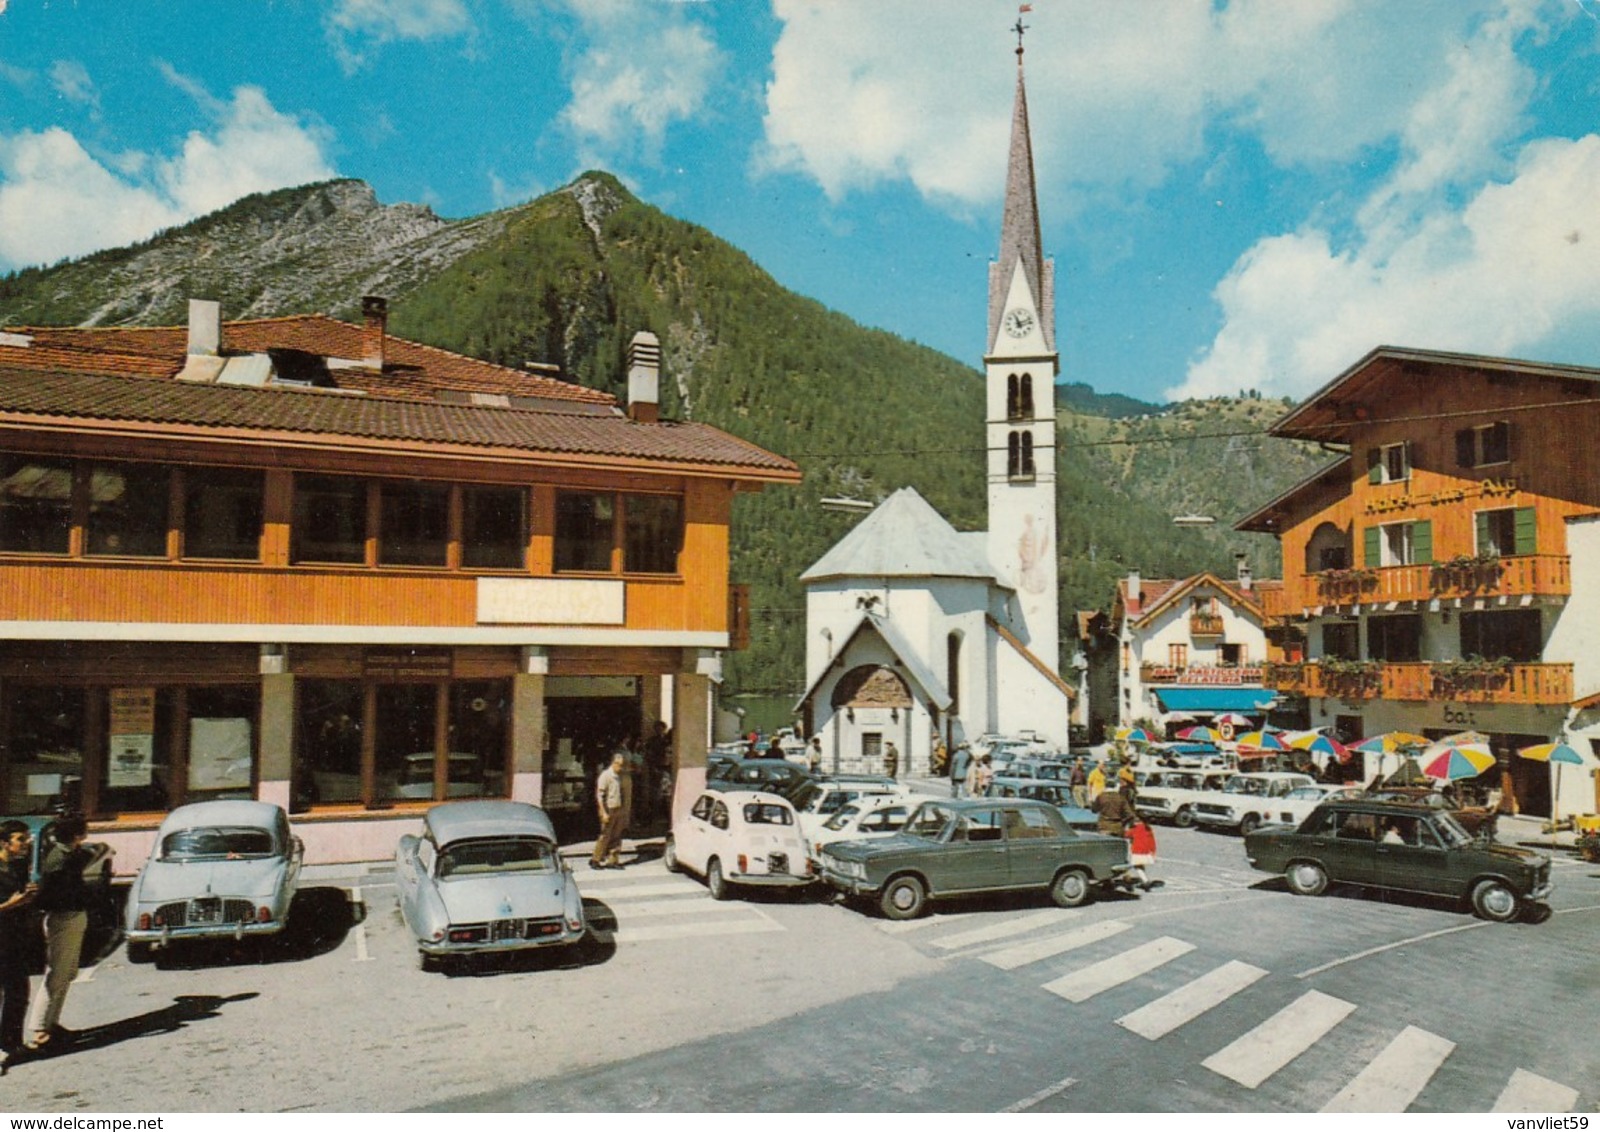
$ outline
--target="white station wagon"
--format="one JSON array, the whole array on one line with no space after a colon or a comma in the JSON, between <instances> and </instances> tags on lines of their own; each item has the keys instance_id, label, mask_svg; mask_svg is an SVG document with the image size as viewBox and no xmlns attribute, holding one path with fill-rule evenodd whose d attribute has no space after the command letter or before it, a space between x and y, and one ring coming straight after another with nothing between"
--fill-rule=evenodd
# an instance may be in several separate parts
<instances>
[{"instance_id":1,"label":"white station wagon","mask_svg":"<svg viewBox=\"0 0 1600 1132\"><path fill-rule=\"evenodd\" d=\"M707 790L698 797L685 821L676 824L664 847L664 863L670 871L688 870L704 877L711 896L719 901L730 897L734 885L798 887L812 883L815 879L795 809L785 798L771 792L736 790L729 791Z\"/></svg>"}]
</instances>

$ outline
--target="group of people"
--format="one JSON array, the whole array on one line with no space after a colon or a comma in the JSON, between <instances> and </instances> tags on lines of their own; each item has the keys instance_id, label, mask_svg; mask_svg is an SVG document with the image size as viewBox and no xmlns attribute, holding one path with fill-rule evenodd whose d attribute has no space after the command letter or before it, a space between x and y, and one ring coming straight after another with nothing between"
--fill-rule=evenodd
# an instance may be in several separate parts
<instances>
[{"instance_id":1,"label":"group of people","mask_svg":"<svg viewBox=\"0 0 1600 1132\"><path fill-rule=\"evenodd\" d=\"M657 721L649 738L639 742L627 739L615 750L609 763L596 778L595 791L599 831L590 862L594 869L621 869L620 857L622 839L635 818L648 822L654 820L667 805L670 785L671 733L665 721Z\"/></svg>"},{"instance_id":2,"label":"group of people","mask_svg":"<svg viewBox=\"0 0 1600 1132\"><path fill-rule=\"evenodd\" d=\"M69 989L77 975L86 931L91 897L85 881L87 822L79 816L66 816L53 823L51 842L43 853L37 878L31 874L34 855L31 831L26 823L11 819L0 824L0 1070L26 1052L43 1052L66 1035L59 1022ZM30 985L29 962L43 933L45 968L42 992L29 1011Z\"/></svg>"}]
</instances>

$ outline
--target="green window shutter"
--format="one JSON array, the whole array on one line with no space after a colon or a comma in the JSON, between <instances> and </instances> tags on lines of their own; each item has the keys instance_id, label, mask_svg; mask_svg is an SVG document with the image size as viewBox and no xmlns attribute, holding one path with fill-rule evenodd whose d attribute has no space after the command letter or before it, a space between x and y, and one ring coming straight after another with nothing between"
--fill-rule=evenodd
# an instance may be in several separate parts
<instances>
[{"instance_id":1,"label":"green window shutter","mask_svg":"<svg viewBox=\"0 0 1600 1132\"><path fill-rule=\"evenodd\" d=\"M1491 548L1490 523L1490 512L1480 511L1474 514L1475 536L1475 554L1482 555L1489 553Z\"/></svg>"},{"instance_id":2,"label":"green window shutter","mask_svg":"<svg viewBox=\"0 0 1600 1132\"><path fill-rule=\"evenodd\" d=\"M1515 537L1515 553L1519 555L1535 554L1537 548L1535 507L1516 508L1514 517Z\"/></svg>"},{"instance_id":3,"label":"green window shutter","mask_svg":"<svg viewBox=\"0 0 1600 1132\"><path fill-rule=\"evenodd\" d=\"M1380 564L1380 529L1376 527L1369 527L1364 530L1363 535L1364 554L1363 565L1368 568L1377 568Z\"/></svg>"},{"instance_id":4,"label":"green window shutter","mask_svg":"<svg viewBox=\"0 0 1600 1132\"><path fill-rule=\"evenodd\" d=\"M1382 466L1381 449L1374 447L1367 450L1368 483L1377 484L1382 482Z\"/></svg>"},{"instance_id":5,"label":"green window shutter","mask_svg":"<svg viewBox=\"0 0 1600 1132\"><path fill-rule=\"evenodd\" d=\"M1419 521L1411 523L1412 560L1413 564L1430 564L1433 560L1432 537L1432 526L1431 521Z\"/></svg>"}]
</instances>

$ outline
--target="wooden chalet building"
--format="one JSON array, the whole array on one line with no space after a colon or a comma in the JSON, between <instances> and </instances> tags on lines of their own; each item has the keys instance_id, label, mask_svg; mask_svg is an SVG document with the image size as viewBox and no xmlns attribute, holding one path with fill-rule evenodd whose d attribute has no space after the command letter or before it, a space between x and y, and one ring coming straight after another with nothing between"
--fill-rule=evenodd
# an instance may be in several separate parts
<instances>
[{"instance_id":1,"label":"wooden chalet building","mask_svg":"<svg viewBox=\"0 0 1600 1132\"><path fill-rule=\"evenodd\" d=\"M659 346L652 334L636 334L629 356L629 403L560 379L551 367L504 368L388 335L384 300L366 299L362 326L315 316L222 323L216 303L193 302L187 328L15 329L0 334L0 803L12 815L66 805L85 810L126 871L143 861L153 827L172 806L213 797L258 797L292 811L312 862L382 859L434 800L496 796L544 804L574 834L586 833L592 775L617 741L664 719L674 728L679 798L703 782L712 684L746 628L742 589L729 581L729 525L734 493L799 482L794 463L703 424L658 420Z\"/></svg>"},{"instance_id":2,"label":"wooden chalet building","mask_svg":"<svg viewBox=\"0 0 1600 1132\"><path fill-rule=\"evenodd\" d=\"M1600 631L1600 542L1596 538L1600 483L1591 452L1600 427L1600 370L1381 346L1273 424L1272 435L1319 442L1337 455L1327 466L1236 524L1238 529L1272 534L1281 541L1285 585L1266 609L1272 620L1302 624L1308 636L1307 661L1269 667L1266 683L1304 703L1310 725L1334 725L1346 740L1399 729L1437 737L1472 729L1487 735L1501 765L1482 784L1502 786L1509 805L1536 816L1596 809L1590 736L1600 738L1600 657L1593 646ZM1585 765L1564 767L1558 780L1546 764L1516 757L1515 751L1563 735L1585 756ZM1553 804L1551 782L1559 780L1561 799Z\"/></svg>"}]
</instances>

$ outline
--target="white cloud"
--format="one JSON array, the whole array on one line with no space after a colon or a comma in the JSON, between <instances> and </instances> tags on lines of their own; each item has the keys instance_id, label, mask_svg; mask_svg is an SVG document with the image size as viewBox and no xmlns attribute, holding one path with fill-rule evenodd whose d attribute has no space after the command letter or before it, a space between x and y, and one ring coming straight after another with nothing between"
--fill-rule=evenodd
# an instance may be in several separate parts
<instances>
[{"instance_id":1,"label":"white cloud","mask_svg":"<svg viewBox=\"0 0 1600 1132\"><path fill-rule=\"evenodd\" d=\"M724 58L693 4L638 3L633 0L549 0L545 7L563 12L579 21L582 44L567 57L572 99L559 115L562 123L577 139L582 164L607 164L624 155L639 155L654 161L671 125L696 117L706 106Z\"/></svg>"},{"instance_id":2,"label":"white cloud","mask_svg":"<svg viewBox=\"0 0 1600 1132\"><path fill-rule=\"evenodd\" d=\"M338 0L326 19L328 34L336 55L347 73L357 70L365 63L372 49L397 40L424 41L469 34L474 26L462 0Z\"/></svg>"},{"instance_id":3,"label":"white cloud","mask_svg":"<svg viewBox=\"0 0 1600 1132\"><path fill-rule=\"evenodd\" d=\"M1203 156L1208 130L1222 124L1250 131L1274 160L1284 164L1344 159L1397 134L1419 90L1433 88L1447 69L1447 51L1503 0L1413 0L1403 7L1342 0L1287 5L1278 0L1236 0L1222 7L1198 0L1147 0L1138 4L1107 4L1100 0L1059 0L1027 15L1026 64L1031 124L1042 194L1060 199L1069 189L1143 192L1161 183L1174 167ZM1002 190L1004 131L1015 71L1001 60L1016 6L1007 0L880 0L871 5L847 5L825 0L773 0L781 27L768 92L762 167L809 175L834 199L855 190L904 179L927 197L959 205L992 201Z\"/></svg>"},{"instance_id":4,"label":"white cloud","mask_svg":"<svg viewBox=\"0 0 1600 1132\"><path fill-rule=\"evenodd\" d=\"M336 175L324 152L329 141L325 131L277 111L258 87L239 87L230 101L213 100L216 116L209 131L191 131L176 152L165 156L128 151L96 158L70 133L61 127L0 137L0 265L12 267L45 263L147 238L160 228L178 224L225 205L246 194L326 179Z\"/></svg>"},{"instance_id":5,"label":"white cloud","mask_svg":"<svg viewBox=\"0 0 1600 1132\"><path fill-rule=\"evenodd\" d=\"M1251 388L1284 395L1308 394L1376 345L1389 344L1496 354L1536 351L1544 344L1582 339L1600 346L1600 333L1586 331L1600 315L1600 244L1593 220L1600 193L1600 137L1540 139L1515 148L1536 78L1516 54L1518 38L1543 33L1539 0L1509 0L1501 13L1476 25L1471 36L1445 53L1445 68L1433 86L1417 91L1397 132L1400 156L1391 173L1361 202L1342 239L1333 224L1307 224L1297 232L1264 238L1246 251L1215 290L1223 326L1168 397L1206 397Z\"/></svg>"},{"instance_id":6,"label":"white cloud","mask_svg":"<svg viewBox=\"0 0 1600 1132\"><path fill-rule=\"evenodd\" d=\"M52 65L50 71L51 82L58 95L70 102L87 107L94 111L99 110L99 95L87 70L81 62L74 60L57 60Z\"/></svg>"}]
</instances>

